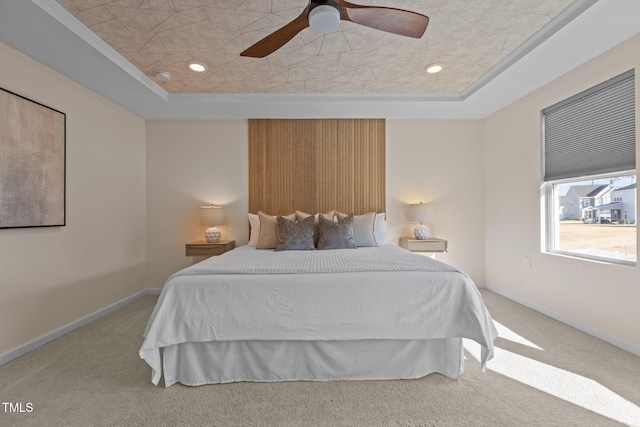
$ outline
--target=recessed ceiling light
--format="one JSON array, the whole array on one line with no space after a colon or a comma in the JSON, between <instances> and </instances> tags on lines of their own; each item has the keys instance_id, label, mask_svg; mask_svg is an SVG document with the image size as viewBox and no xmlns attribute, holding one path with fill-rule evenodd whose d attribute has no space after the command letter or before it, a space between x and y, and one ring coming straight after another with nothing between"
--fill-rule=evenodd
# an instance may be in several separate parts
<instances>
[{"instance_id":1,"label":"recessed ceiling light","mask_svg":"<svg viewBox=\"0 0 640 427\"><path fill-rule=\"evenodd\" d=\"M207 66L205 64L197 62L190 62L189 65L188 65L191 70L198 72L204 72L207 68Z\"/></svg>"},{"instance_id":2,"label":"recessed ceiling light","mask_svg":"<svg viewBox=\"0 0 640 427\"><path fill-rule=\"evenodd\" d=\"M428 73L433 74L438 73L442 71L444 67L443 64L439 63L434 63L429 65L428 65L426 70L427 72Z\"/></svg>"}]
</instances>

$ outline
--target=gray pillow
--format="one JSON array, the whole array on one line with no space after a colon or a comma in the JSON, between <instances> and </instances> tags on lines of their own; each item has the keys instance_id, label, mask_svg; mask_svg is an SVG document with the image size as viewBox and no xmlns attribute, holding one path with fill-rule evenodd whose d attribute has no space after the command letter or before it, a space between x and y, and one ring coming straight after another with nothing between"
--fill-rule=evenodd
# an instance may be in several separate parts
<instances>
[{"instance_id":1,"label":"gray pillow","mask_svg":"<svg viewBox=\"0 0 640 427\"><path fill-rule=\"evenodd\" d=\"M352 214L339 221L335 222L325 217L321 214L319 217L319 239L317 249L321 250L326 249L353 249L357 248L354 242L353 235L353 225L354 215Z\"/></svg>"},{"instance_id":2,"label":"gray pillow","mask_svg":"<svg viewBox=\"0 0 640 427\"><path fill-rule=\"evenodd\" d=\"M300 222L293 221L281 216L277 216L278 232L278 242L275 249L276 251L293 250L313 250L315 249L313 237L314 231L314 217L311 216Z\"/></svg>"},{"instance_id":3,"label":"gray pillow","mask_svg":"<svg viewBox=\"0 0 640 427\"><path fill-rule=\"evenodd\" d=\"M314 215L303 212L296 209L295 213L296 219L299 223L300 222L310 216L314 216L315 220L314 221L314 245L318 246L317 245L319 238L318 230L319 224L319 213ZM335 211L333 210L326 213L322 215L329 219L333 219L335 215Z\"/></svg>"},{"instance_id":4,"label":"gray pillow","mask_svg":"<svg viewBox=\"0 0 640 427\"><path fill-rule=\"evenodd\" d=\"M376 213L372 212L366 214L354 216L353 228L354 242L357 247L373 247L378 246L375 238L374 229L374 225L376 217ZM348 215L338 212L337 215L338 219L343 219Z\"/></svg>"}]
</instances>

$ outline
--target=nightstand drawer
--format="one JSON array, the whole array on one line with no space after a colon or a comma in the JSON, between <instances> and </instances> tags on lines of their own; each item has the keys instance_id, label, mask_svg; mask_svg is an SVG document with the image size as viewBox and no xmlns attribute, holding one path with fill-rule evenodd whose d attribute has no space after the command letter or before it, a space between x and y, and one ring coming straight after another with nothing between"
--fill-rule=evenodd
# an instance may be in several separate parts
<instances>
[{"instance_id":1,"label":"nightstand drawer","mask_svg":"<svg viewBox=\"0 0 640 427\"><path fill-rule=\"evenodd\" d=\"M230 250L232 250L235 246L235 241L222 241L217 243L197 242L190 243L185 245L185 256L200 257L204 257L220 255Z\"/></svg>"},{"instance_id":2,"label":"nightstand drawer","mask_svg":"<svg viewBox=\"0 0 640 427\"><path fill-rule=\"evenodd\" d=\"M222 254L226 252L226 248L219 246L215 247L197 246L187 246L186 251L186 256L211 256L218 255Z\"/></svg>"},{"instance_id":3,"label":"nightstand drawer","mask_svg":"<svg viewBox=\"0 0 640 427\"><path fill-rule=\"evenodd\" d=\"M443 239L431 238L425 240L421 240L405 238L400 238L400 247L416 252L447 252L447 241Z\"/></svg>"}]
</instances>

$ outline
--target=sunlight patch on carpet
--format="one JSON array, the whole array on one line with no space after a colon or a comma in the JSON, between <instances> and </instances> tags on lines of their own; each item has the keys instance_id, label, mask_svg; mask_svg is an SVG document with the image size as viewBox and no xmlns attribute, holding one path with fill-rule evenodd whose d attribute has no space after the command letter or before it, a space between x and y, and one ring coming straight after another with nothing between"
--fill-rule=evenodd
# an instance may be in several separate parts
<instances>
[{"instance_id":1,"label":"sunlight patch on carpet","mask_svg":"<svg viewBox=\"0 0 640 427\"><path fill-rule=\"evenodd\" d=\"M594 380L497 347L495 347L495 358L487 363L487 369L495 372L554 396L619 422L635 427L640 427L640 407L622 397ZM473 341L464 338L463 344L466 351L479 362L481 349L479 345Z\"/></svg>"},{"instance_id":2,"label":"sunlight patch on carpet","mask_svg":"<svg viewBox=\"0 0 640 427\"><path fill-rule=\"evenodd\" d=\"M499 337L513 342L533 348L539 350L543 350L543 349L510 329L509 328L494 320L494 323L498 332Z\"/></svg>"}]
</instances>

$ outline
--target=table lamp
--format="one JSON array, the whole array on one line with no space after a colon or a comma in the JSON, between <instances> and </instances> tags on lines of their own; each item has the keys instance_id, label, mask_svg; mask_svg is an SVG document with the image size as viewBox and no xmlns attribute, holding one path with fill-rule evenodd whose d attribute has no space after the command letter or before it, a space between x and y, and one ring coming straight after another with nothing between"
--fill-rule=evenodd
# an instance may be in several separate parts
<instances>
[{"instance_id":1,"label":"table lamp","mask_svg":"<svg viewBox=\"0 0 640 427\"><path fill-rule=\"evenodd\" d=\"M409 213L409 222L419 222L419 225L414 228L414 237L419 240L427 240L430 236L429 228L422 223L433 221L433 206L427 203L420 202L419 204L410 204Z\"/></svg>"},{"instance_id":2,"label":"table lamp","mask_svg":"<svg viewBox=\"0 0 640 427\"><path fill-rule=\"evenodd\" d=\"M209 226L205 233L205 240L210 243L216 243L220 241L221 237L221 231L216 226L222 225L225 223L224 206L217 206L212 204L213 205L200 206L200 225L205 226Z\"/></svg>"}]
</instances>

